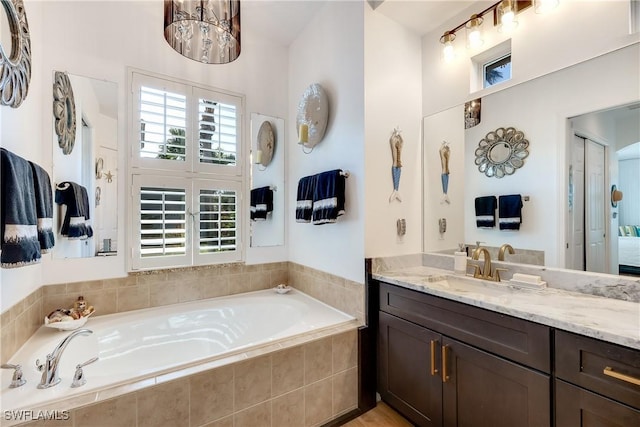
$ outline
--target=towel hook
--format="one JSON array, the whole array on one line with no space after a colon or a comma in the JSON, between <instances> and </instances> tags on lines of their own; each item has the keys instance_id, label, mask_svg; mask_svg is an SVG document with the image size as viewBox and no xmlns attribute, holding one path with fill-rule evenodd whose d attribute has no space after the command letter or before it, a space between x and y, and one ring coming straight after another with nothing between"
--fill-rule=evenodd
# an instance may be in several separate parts
<instances>
[{"instance_id":1,"label":"towel hook","mask_svg":"<svg viewBox=\"0 0 640 427\"><path fill-rule=\"evenodd\" d=\"M347 169L346 171L342 171L341 170L340 175L346 177L344 178L349 178L350 174L350 173Z\"/></svg>"}]
</instances>

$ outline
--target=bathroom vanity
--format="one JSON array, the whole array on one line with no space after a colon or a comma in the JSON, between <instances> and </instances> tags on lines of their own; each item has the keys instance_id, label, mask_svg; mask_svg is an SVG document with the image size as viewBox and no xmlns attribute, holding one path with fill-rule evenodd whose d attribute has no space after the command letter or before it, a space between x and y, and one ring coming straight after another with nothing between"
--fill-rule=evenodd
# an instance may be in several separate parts
<instances>
[{"instance_id":1,"label":"bathroom vanity","mask_svg":"<svg viewBox=\"0 0 640 427\"><path fill-rule=\"evenodd\" d=\"M416 267L401 271L373 274L371 284L379 289L378 336L378 391L383 399L412 422L420 426L588 426L640 426L640 304L555 289L517 289L505 283L490 283L424 267Z\"/></svg>"}]
</instances>

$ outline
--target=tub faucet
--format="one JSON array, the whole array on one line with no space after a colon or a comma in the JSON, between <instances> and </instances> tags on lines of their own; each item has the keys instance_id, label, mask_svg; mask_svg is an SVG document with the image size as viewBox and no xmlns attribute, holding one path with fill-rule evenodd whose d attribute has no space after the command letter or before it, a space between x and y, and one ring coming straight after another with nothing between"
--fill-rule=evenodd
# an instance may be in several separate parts
<instances>
[{"instance_id":1,"label":"tub faucet","mask_svg":"<svg viewBox=\"0 0 640 427\"><path fill-rule=\"evenodd\" d=\"M44 364L41 364L39 360L36 360L36 365L39 371L43 372L41 380L37 388L42 389L51 387L57 385L60 381L58 375L59 361L65 349L72 339L79 335L87 335L94 332L85 328L76 330L63 339L54 349L51 353L46 356L46 360Z\"/></svg>"},{"instance_id":2,"label":"tub faucet","mask_svg":"<svg viewBox=\"0 0 640 427\"><path fill-rule=\"evenodd\" d=\"M500 261L504 261L505 259L505 253L508 249L509 254L514 254L515 252L513 248L510 244L504 244L500 247L498 257L499 262Z\"/></svg>"}]
</instances>

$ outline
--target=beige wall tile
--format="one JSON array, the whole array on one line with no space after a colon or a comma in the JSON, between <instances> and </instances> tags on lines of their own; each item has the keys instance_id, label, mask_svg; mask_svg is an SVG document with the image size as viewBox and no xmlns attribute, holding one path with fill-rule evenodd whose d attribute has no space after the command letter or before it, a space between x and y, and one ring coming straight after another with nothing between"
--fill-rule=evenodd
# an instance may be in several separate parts
<instances>
[{"instance_id":1,"label":"beige wall tile","mask_svg":"<svg viewBox=\"0 0 640 427\"><path fill-rule=\"evenodd\" d=\"M141 391L136 393L138 405L137 415L137 427L162 427L189 426L189 383L187 379L182 380L170 382Z\"/></svg>"},{"instance_id":2,"label":"beige wall tile","mask_svg":"<svg viewBox=\"0 0 640 427\"><path fill-rule=\"evenodd\" d=\"M138 285L146 285L144 284L150 285L167 281L168 273L164 272L159 272L157 273L156 272L149 274L135 274L134 277L136 277L136 281Z\"/></svg>"},{"instance_id":3,"label":"beige wall tile","mask_svg":"<svg viewBox=\"0 0 640 427\"><path fill-rule=\"evenodd\" d=\"M104 285L102 280L97 280L95 281L84 281L73 283L67 284L67 294L74 294L83 295L83 292L92 291L97 291L103 289Z\"/></svg>"},{"instance_id":4,"label":"beige wall tile","mask_svg":"<svg viewBox=\"0 0 640 427\"><path fill-rule=\"evenodd\" d=\"M289 280L287 271L282 269L277 269L279 270L271 270L270 273L270 287L274 287L278 285L279 284L288 284Z\"/></svg>"},{"instance_id":5,"label":"beige wall tile","mask_svg":"<svg viewBox=\"0 0 640 427\"><path fill-rule=\"evenodd\" d=\"M314 341L304 345L305 353L305 384L309 384L328 377L332 374L332 340L330 336L316 341Z\"/></svg>"},{"instance_id":6,"label":"beige wall tile","mask_svg":"<svg viewBox=\"0 0 640 427\"><path fill-rule=\"evenodd\" d=\"M271 287L271 281L270 283L271 276L270 272L266 271L258 271L250 273L250 288L252 291L264 289L267 289Z\"/></svg>"},{"instance_id":7,"label":"beige wall tile","mask_svg":"<svg viewBox=\"0 0 640 427\"><path fill-rule=\"evenodd\" d=\"M203 278L203 298L212 298L229 295L229 283L228 276L212 276Z\"/></svg>"},{"instance_id":8,"label":"beige wall tile","mask_svg":"<svg viewBox=\"0 0 640 427\"><path fill-rule=\"evenodd\" d=\"M266 355L253 358L249 360L241 362L235 365L234 374L235 381L234 388L234 410L239 411L271 398L271 355Z\"/></svg>"},{"instance_id":9,"label":"beige wall tile","mask_svg":"<svg viewBox=\"0 0 640 427\"><path fill-rule=\"evenodd\" d=\"M332 337L333 343L332 347L333 351L333 373L337 373L356 366L357 364L357 353L358 349L357 342L357 330L352 330Z\"/></svg>"},{"instance_id":10,"label":"beige wall tile","mask_svg":"<svg viewBox=\"0 0 640 427\"><path fill-rule=\"evenodd\" d=\"M16 340L15 322L11 322L8 324L3 324L0 333L0 363L7 363L11 357L19 347Z\"/></svg>"},{"instance_id":11,"label":"beige wall tile","mask_svg":"<svg viewBox=\"0 0 640 427\"><path fill-rule=\"evenodd\" d=\"M276 352L272 354L272 396L278 396L304 386L304 350L302 346L298 346L292 348Z\"/></svg>"},{"instance_id":12,"label":"beige wall tile","mask_svg":"<svg viewBox=\"0 0 640 427\"><path fill-rule=\"evenodd\" d=\"M129 275L126 277L104 280L104 288L112 288L125 287L136 286L138 283L137 276Z\"/></svg>"},{"instance_id":13,"label":"beige wall tile","mask_svg":"<svg viewBox=\"0 0 640 427\"><path fill-rule=\"evenodd\" d=\"M333 415L338 415L344 413L357 407L358 401L358 387L357 368L353 368L339 373L333 376Z\"/></svg>"},{"instance_id":14,"label":"beige wall tile","mask_svg":"<svg viewBox=\"0 0 640 427\"><path fill-rule=\"evenodd\" d=\"M165 305L174 304L179 302L179 290L177 284L169 282L162 282L149 286L150 307L156 307Z\"/></svg>"},{"instance_id":15,"label":"beige wall tile","mask_svg":"<svg viewBox=\"0 0 640 427\"><path fill-rule=\"evenodd\" d=\"M248 273L242 273L236 274L228 275L229 290L230 294L234 294L247 292L251 291L251 275Z\"/></svg>"},{"instance_id":16,"label":"beige wall tile","mask_svg":"<svg viewBox=\"0 0 640 427\"><path fill-rule=\"evenodd\" d=\"M108 400L92 405L84 407L74 411L75 427L103 427L126 426L136 426L136 400L135 395L124 395L117 398Z\"/></svg>"},{"instance_id":17,"label":"beige wall tile","mask_svg":"<svg viewBox=\"0 0 640 427\"><path fill-rule=\"evenodd\" d=\"M106 290L104 289L100 291L87 292L83 295L86 301L95 308L95 312L94 316L110 314L117 312L117 289L110 289ZM76 301L74 297L72 301Z\"/></svg>"},{"instance_id":18,"label":"beige wall tile","mask_svg":"<svg viewBox=\"0 0 640 427\"><path fill-rule=\"evenodd\" d=\"M149 289L149 285L139 285L135 287L117 289L117 311L120 312L146 308L150 307Z\"/></svg>"},{"instance_id":19,"label":"beige wall tile","mask_svg":"<svg viewBox=\"0 0 640 427\"><path fill-rule=\"evenodd\" d=\"M304 387L305 426L313 426L318 425L330 419L332 415L332 381L331 377L326 379Z\"/></svg>"},{"instance_id":20,"label":"beige wall tile","mask_svg":"<svg viewBox=\"0 0 640 427\"><path fill-rule=\"evenodd\" d=\"M234 414L234 427L271 427L271 418L272 414L271 409L271 402L267 401Z\"/></svg>"},{"instance_id":21,"label":"beige wall tile","mask_svg":"<svg viewBox=\"0 0 640 427\"><path fill-rule=\"evenodd\" d=\"M54 285L46 285L42 287L43 291L43 296L53 295L58 294L66 294L67 285L65 284L58 284Z\"/></svg>"},{"instance_id":22,"label":"beige wall tile","mask_svg":"<svg viewBox=\"0 0 640 427\"><path fill-rule=\"evenodd\" d=\"M42 310L43 310L41 314L43 319L54 310L61 308L68 308L72 307L76 297L66 294L57 294L55 295L48 295L44 297L42 306Z\"/></svg>"},{"instance_id":23,"label":"beige wall tile","mask_svg":"<svg viewBox=\"0 0 640 427\"><path fill-rule=\"evenodd\" d=\"M304 389L301 388L272 400L272 425L275 427L299 427L304 419Z\"/></svg>"},{"instance_id":24,"label":"beige wall tile","mask_svg":"<svg viewBox=\"0 0 640 427\"><path fill-rule=\"evenodd\" d=\"M185 302L199 300L203 298L202 282L201 284L198 279L193 279L189 280L186 280L179 282L179 302Z\"/></svg>"},{"instance_id":25,"label":"beige wall tile","mask_svg":"<svg viewBox=\"0 0 640 427\"><path fill-rule=\"evenodd\" d=\"M200 427L234 427L233 424L233 416L229 416L222 419L218 420L215 421L202 426ZM193 424L192 424L193 427L199 427Z\"/></svg>"},{"instance_id":26,"label":"beige wall tile","mask_svg":"<svg viewBox=\"0 0 640 427\"><path fill-rule=\"evenodd\" d=\"M225 366L225 367L214 369L201 374L194 375L189 378L190 396L190 418L192 426L199 426L224 417L233 414L233 401L234 377L233 366Z\"/></svg>"},{"instance_id":27,"label":"beige wall tile","mask_svg":"<svg viewBox=\"0 0 640 427\"><path fill-rule=\"evenodd\" d=\"M46 420L42 420L30 422L25 424L20 424L19 427L73 427L74 418L72 413L68 413L68 419L61 419L65 416L63 414L59 414L59 419Z\"/></svg>"}]
</instances>

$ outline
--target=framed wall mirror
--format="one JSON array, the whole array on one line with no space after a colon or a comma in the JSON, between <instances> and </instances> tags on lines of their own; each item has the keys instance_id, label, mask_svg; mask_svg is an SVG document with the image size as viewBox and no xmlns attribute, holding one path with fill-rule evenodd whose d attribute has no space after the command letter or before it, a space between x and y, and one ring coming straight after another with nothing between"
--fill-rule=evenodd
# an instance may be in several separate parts
<instances>
[{"instance_id":1,"label":"framed wall mirror","mask_svg":"<svg viewBox=\"0 0 640 427\"><path fill-rule=\"evenodd\" d=\"M252 154L250 211L252 211L250 225L250 247L284 246L285 230L285 187L284 183L285 165L284 160L285 124L283 119L256 113L251 113L251 150ZM265 201L262 197L271 198L272 205ZM268 162L264 160L270 158Z\"/></svg>"},{"instance_id":2,"label":"framed wall mirror","mask_svg":"<svg viewBox=\"0 0 640 427\"><path fill-rule=\"evenodd\" d=\"M53 252L54 258L72 258L116 255L118 250L117 231L118 198L117 193L119 175L118 166L118 95L116 83L66 73L54 72L54 92L52 100L54 113L52 134L54 202L54 226L56 233L56 245ZM60 86L56 92L56 83L61 75L65 76L73 96L74 120L69 119L71 98L62 95L70 92ZM75 121L75 131L73 136L68 132L61 134L58 129L68 129L71 121ZM64 147L60 145L61 135L64 143ZM64 126L60 127L61 119Z\"/></svg>"}]
</instances>

